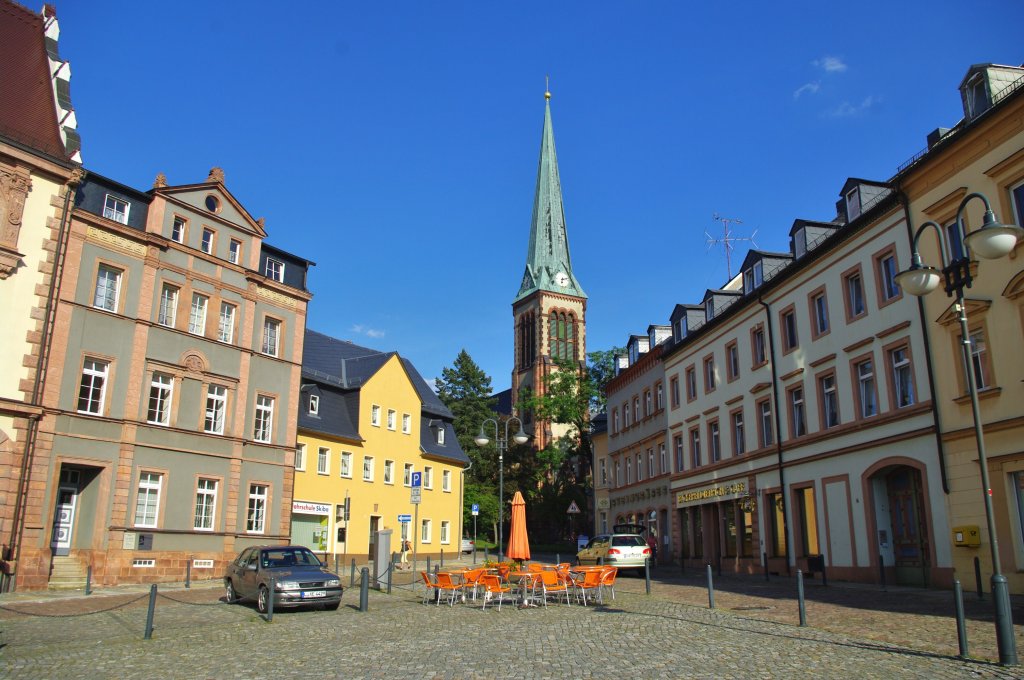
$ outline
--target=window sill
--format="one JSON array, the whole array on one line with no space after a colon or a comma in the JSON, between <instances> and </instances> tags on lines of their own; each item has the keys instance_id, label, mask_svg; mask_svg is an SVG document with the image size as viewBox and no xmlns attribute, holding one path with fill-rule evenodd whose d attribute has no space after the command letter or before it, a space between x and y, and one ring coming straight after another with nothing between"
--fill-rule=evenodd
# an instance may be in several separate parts
<instances>
[{"instance_id":1,"label":"window sill","mask_svg":"<svg viewBox=\"0 0 1024 680\"><path fill-rule=\"evenodd\" d=\"M998 386L994 386L981 389L978 390L978 399L986 399L996 397L1000 395L1002 391L1002 388ZM969 394L964 394L953 399L954 402L960 405L969 404L971 399Z\"/></svg>"}]
</instances>

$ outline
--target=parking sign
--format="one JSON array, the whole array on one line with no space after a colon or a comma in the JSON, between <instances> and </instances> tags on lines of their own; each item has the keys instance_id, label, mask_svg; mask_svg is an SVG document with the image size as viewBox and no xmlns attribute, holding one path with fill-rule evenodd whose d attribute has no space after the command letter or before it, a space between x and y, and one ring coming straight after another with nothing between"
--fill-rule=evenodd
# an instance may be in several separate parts
<instances>
[{"instance_id":1,"label":"parking sign","mask_svg":"<svg viewBox=\"0 0 1024 680\"><path fill-rule=\"evenodd\" d=\"M422 472L412 472L411 477L411 486L415 488L422 486Z\"/></svg>"},{"instance_id":2,"label":"parking sign","mask_svg":"<svg viewBox=\"0 0 1024 680\"><path fill-rule=\"evenodd\" d=\"M474 517L479 515L479 504L474 503L475 504L472 504L471 513Z\"/></svg>"}]
</instances>

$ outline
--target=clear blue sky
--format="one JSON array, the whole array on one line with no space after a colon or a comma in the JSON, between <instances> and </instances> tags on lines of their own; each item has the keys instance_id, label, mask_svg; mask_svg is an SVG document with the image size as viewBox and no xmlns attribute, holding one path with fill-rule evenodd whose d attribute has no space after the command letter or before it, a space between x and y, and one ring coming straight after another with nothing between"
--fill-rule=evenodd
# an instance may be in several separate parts
<instances>
[{"instance_id":1,"label":"clear blue sky","mask_svg":"<svg viewBox=\"0 0 1024 680\"><path fill-rule=\"evenodd\" d=\"M265 216L272 244L315 261L308 327L378 349L400 351L431 379L464 347L492 378L495 392L509 386L512 363L512 306L525 262L543 114L544 76L551 74L552 111L574 272L588 294L588 350L606 349L667 319L675 303L698 302L706 289L726 282L722 249L707 251L704 231L719 232L713 213L743 220L735 235L754 232L760 249L785 250L794 218L829 220L846 177L887 180L899 164L924 147L928 131L957 123L962 114L956 87L972 62L1020 63L1024 2L1004 0L832 3L549 2L155 3L57 0L61 55L72 62L72 90L87 168L144 190L163 171L172 185L204 181L211 166L224 167L227 186L256 216ZM747 250L740 242L733 269Z\"/></svg>"}]
</instances>

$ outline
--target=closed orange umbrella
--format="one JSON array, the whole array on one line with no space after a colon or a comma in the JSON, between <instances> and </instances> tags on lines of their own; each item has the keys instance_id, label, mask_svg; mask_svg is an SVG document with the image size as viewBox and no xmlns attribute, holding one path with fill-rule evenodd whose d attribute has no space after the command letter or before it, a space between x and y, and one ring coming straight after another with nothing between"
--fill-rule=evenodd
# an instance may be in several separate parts
<instances>
[{"instance_id":1,"label":"closed orange umbrella","mask_svg":"<svg viewBox=\"0 0 1024 680\"><path fill-rule=\"evenodd\" d=\"M510 538L506 555L512 559L521 561L530 559L530 551L526 525L525 502L521 493L517 490L512 501L512 508Z\"/></svg>"}]
</instances>

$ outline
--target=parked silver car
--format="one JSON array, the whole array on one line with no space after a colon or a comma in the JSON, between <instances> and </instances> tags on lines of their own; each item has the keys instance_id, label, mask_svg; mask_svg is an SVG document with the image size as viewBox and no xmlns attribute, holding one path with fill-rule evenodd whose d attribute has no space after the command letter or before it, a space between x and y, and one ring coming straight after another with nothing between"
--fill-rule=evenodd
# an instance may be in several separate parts
<instances>
[{"instance_id":1,"label":"parked silver car","mask_svg":"<svg viewBox=\"0 0 1024 680\"><path fill-rule=\"evenodd\" d=\"M598 535L591 539L585 548L577 553L577 559L580 565L592 565L601 563L603 557L603 564L621 569L644 569L646 559L651 556L651 550L646 540L638 534L631 533L625 534L614 533Z\"/></svg>"},{"instance_id":2,"label":"parked silver car","mask_svg":"<svg viewBox=\"0 0 1024 680\"><path fill-rule=\"evenodd\" d=\"M286 545L282 546L258 546L245 549L228 567L224 578L226 599L228 603L255 598L258 610L262 613L267 611L272 581L274 592L274 608L289 607L313 604L325 606L328 610L335 610L339 607L343 591L339 577L325 569L323 564L307 547Z\"/></svg>"}]
</instances>

